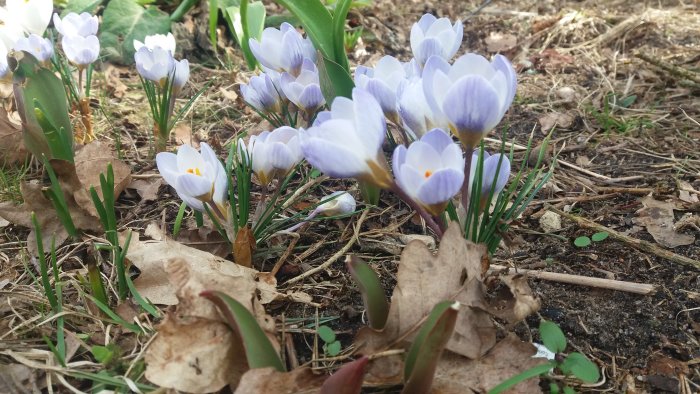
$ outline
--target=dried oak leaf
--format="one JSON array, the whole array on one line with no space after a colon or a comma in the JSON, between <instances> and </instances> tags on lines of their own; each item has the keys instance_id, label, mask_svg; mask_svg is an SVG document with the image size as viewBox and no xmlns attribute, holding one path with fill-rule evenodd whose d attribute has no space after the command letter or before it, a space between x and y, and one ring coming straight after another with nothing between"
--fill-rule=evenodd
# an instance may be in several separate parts
<instances>
[{"instance_id":1,"label":"dried oak leaf","mask_svg":"<svg viewBox=\"0 0 700 394\"><path fill-rule=\"evenodd\" d=\"M487 303L482 306L483 309L491 314L512 324L520 321L539 310L541 305L540 300L534 296L525 275L515 274L517 275L505 275L498 277L505 287L501 287L495 297L489 299Z\"/></svg>"},{"instance_id":2,"label":"dried oak leaf","mask_svg":"<svg viewBox=\"0 0 700 394\"><path fill-rule=\"evenodd\" d=\"M672 202L655 200L652 196L648 196L642 199L642 203L644 207L636 212L637 216L633 220L634 224L643 225L652 236L656 242L665 247L670 248L691 244L696 240L693 235L678 233L675 228L674 223L674 205Z\"/></svg>"},{"instance_id":3,"label":"dried oak leaf","mask_svg":"<svg viewBox=\"0 0 700 394\"><path fill-rule=\"evenodd\" d=\"M164 185L164 181L162 177L158 176L157 178L143 179L137 179L132 181L126 188L137 190L136 191L140 197L142 202L154 201L158 199L158 192L161 185Z\"/></svg>"},{"instance_id":4,"label":"dried oak leaf","mask_svg":"<svg viewBox=\"0 0 700 394\"><path fill-rule=\"evenodd\" d=\"M321 375L317 375L312 372L310 368L302 367L293 370L289 372L281 372L277 371L273 368L264 368L252 369L246 372L241 379L239 384L234 394L263 393L290 394L312 394L319 393L322 384L326 377Z\"/></svg>"},{"instance_id":5,"label":"dried oak leaf","mask_svg":"<svg viewBox=\"0 0 700 394\"><path fill-rule=\"evenodd\" d=\"M4 108L0 107L0 165L4 165L24 162L27 156L28 152L24 146L22 130L21 126L14 123L9 120L7 111Z\"/></svg>"},{"instance_id":6,"label":"dried oak leaf","mask_svg":"<svg viewBox=\"0 0 700 394\"><path fill-rule=\"evenodd\" d=\"M472 360L446 351L438 364L431 393L436 394L457 394L477 392L484 393L496 386L504 380L536 365L542 363L541 359L531 358L536 352L536 348L529 343L520 341L514 334L510 334L493 347L482 359ZM505 393L520 394L540 393L539 378L531 378L520 383Z\"/></svg>"}]
</instances>

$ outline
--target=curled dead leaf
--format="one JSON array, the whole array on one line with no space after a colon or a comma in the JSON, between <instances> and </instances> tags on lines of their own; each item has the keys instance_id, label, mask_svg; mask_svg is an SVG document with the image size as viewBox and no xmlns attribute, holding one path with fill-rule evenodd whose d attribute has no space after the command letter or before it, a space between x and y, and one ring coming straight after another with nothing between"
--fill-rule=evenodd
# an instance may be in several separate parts
<instances>
[{"instance_id":1,"label":"curled dead leaf","mask_svg":"<svg viewBox=\"0 0 700 394\"><path fill-rule=\"evenodd\" d=\"M634 223L646 227L647 231L651 234L655 241L661 245L668 248L674 248L680 246L692 244L696 239L693 235L678 233L675 228L674 206L673 202L667 201L659 201L650 196L648 196L642 199L643 208L636 212L637 216L633 220Z\"/></svg>"},{"instance_id":2,"label":"curled dead leaf","mask_svg":"<svg viewBox=\"0 0 700 394\"><path fill-rule=\"evenodd\" d=\"M22 130L21 126L14 123L9 119L7 111L4 108L0 107L0 165L5 165L24 162L27 157L28 153L24 145Z\"/></svg>"},{"instance_id":3,"label":"curled dead leaf","mask_svg":"<svg viewBox=\"0 0 700 394\"><path fill-rule=\"evenodd\" d=\"M233 247L234 261L238 264L245 267L252 267L252 259L256 244L253 232L247 224L237 232Z\"/></svg>"}]
</instances>

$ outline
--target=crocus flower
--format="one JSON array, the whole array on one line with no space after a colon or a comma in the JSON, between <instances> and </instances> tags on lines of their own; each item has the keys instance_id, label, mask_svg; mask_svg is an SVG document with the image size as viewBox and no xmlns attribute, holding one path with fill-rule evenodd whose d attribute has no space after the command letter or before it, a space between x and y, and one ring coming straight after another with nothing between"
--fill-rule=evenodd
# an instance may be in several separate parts
<instances>
[{"instance_id":1,"label":"crocus flower","mask_svg":"<svg viewBox=\"0 0 700 394\"><path fill-rule=\"evenodd\" d=\"M374 69L362 66L358 66L355 72L355 84L359 87L365 89L375 97L380 105L386 117L396 123L399 123L397 103L397 90L402 81L407 80L406 69L400 61L391 56L384 56L378 62Z\"/></svg>"},{"instance_id":2,"label":"crocus flower","mask_svg":"<svg viewBox=\"0 0 700 394\"><path fill-rule=\"evenodd\" d=\"M393 182L387 168L386 160L382 153L381 148L386 132L386 121L380 106L371 94L360 88L353 88L352 100L344 97L336 97L331 106L330 116L324 114L325 121L319 122L307 130L301 132L301 149L307 161L327 175L339 178L356 178L383 188L389 188Z\"/></svg>"},{"instance_id":3,"label":"crocus flower","mask_svg":"<svg viewBox=\"0 0 700 394\"><path fill-rule=\"evenodd\" d=\"M53 56L53 46L50 40L42 37L36 34L31 34L27 37L20 38L15 44L14 50L27 52L37 59L40 62L45 62Z\"/></svg>"},{"instance_id":4,"label":"crocus flower","mask_svg":"<svg viewBox=\"0 0 700 394\"><path fill-rule=\"evenodd\" d=\"M421 79L405 81L399 86L397 91L398 105L398 111L404 127L415 137L422 137L426 132L435 128L447 129L448 126L446 122L440 122L441 118L436 118L427 102L423 88L423 83Z\"/></svg>"},{"instance_id":5,"label":"crocus flower","mask_svg":"<svg viewBox=\"0 0 700 394\"><path fill-rule=\"evenodd\" d=\"M321 90L318 71L314 63L310 59L305 59L300 72L295 78L292 74L286 73L282 74L281 83L282 90L287 98L299 108L308 113L312 113L325 104L325 100Z\"/></svg>"},{"instance_id":6,"label":"crocus flower","mask_svg":"<svg viewBox=\"0 0 700 394\"><path fill-rule=\"evenodd\" d=\"M503 190L507 183L511 172L511 165L507 155L498 154L490 155L484 151L484 156L481 191L482 205L486 203L485 199L487 199L493 188L494 198ZM478 159L478 153L475 152L472 156L471 170L469 182L469 193L471 193L472 187L476 180L475 176ZM498 169L498 175L496 173ZM500 160L500 169L499 167Z\"/></svg>"},{"instance_id":7,"label":"crocus flower","mask_svg":"<svg viewBox=\"0 0 700 394\"><path fill-rule=\"evenodd\" d=\"M137 70L142 77L153 82L162 83L165 79L169 77L175 65L175 61L169 51L160 47L154 47L152 50L145 46L142 46L134 55Z\"/></svg>"},{"instance_id":8,"label":"crocus flower","mask_svg":"<svg viewBox=\"0 0 700 394\"><path fill-rule=\"evenodd\" d=\"M79 67L83 67L96 61L99 55L100 45L98 38L94 35L90 35L85 37L78 35L64 35L61 41L63 50L68 59Z\"/></svg>"},{"instance_id":9,"label":"crocus flower","mask_svg":"<svg viewBox=\"0 0 700 394\"><path fill-rule=\"evenodd\" d=\"M24 30L17 20L10 15L6 8L0 7L0 39L8 50L14 48L16 42L25 36Z\"/></svg>"},{"instance_id":10,"label":"crocus flower","mask_svg":"<svg viewBox=\"0 0 700 394\"><path fill-rule=\"evenodd\" d=\"M454 56L460 47L463 35L463 27L461 21L457 21L453 26L448 18L437 18L431 14L424 14L419 21L412 26L410 37L411 48L415 58L420 65L424 65L430 57L434 55L448 61Z\"/></svg>"},{"instance_id":11,"label":"crocus flower","mask_svg":"<svg viewBox=\"0 0 700 394\"><path fill-rule=\"evenodd\" d=\"M392 160L393 171L398 185L407 195L434 216L442 214L449 200L458 193L464 181L464 161L461 148L452 139L447 133L440 129L434 129L427 133L419 140L414 142L407 148L401 145L395 149Z\"/></svg>"},{"instance_id":12,"label":"crocus flower","mask_svg":"<svg viewBox=\"0 0 700 394\"><path fill-rule=\"evenodd\" d=\"M321 199L326 202L319 205L301 222L285 230L287 232L291 232L296 230L304 224L315 217L319 214L329 217L332 216L345 215L353 213L356 208L356 201L353 196L346 191L337 191Z\"/></svg>"},{"instance_id":13,"label":"crocus flower","mask_svg":"<svg viewBox=\"0 0 700 394\"><path fill-rule=\"evenodd\" d=\"M174 187L179 197L190 207L198 211L205 211L204 204L208 204L211 209L220 213L227 212L224 208L227 197L228 182L225 169L209 145L201 142L201 153L189 145L183 145L178 148L177 154L166 152L157 153L156 160L158 170L168 184Z\"/></svg>"},{"instance_id":14,"label":"crocus flower","mask_svg":"<svg viewBox=\"0 0 700 394\"><path fill-rule=\"evenodd\" d=\"M436 118L449 124L449 128L460 140L467 149L473 149L484 136L498 124L511 104L515 94L517 83L515 72L509 60L501 55L496 55L491 62L479 55L470 53L462 56L452 65L440 57L432 56L427 62L423 71L423 86L426 99Z\"/></svg>"},{"instance_id":15,"label":"crocus flower","mask_svg":"<svg viewBox=\"0 0 700 394\"><path fill-rule=\"evenodd\" d=\"M263 73L250 79L249 83L240 87L243 98L249 105L261 112L268 113L278 113L281 109L281 99L278 90L274 85L273 81L267 73Z\"/></svg>"},{"instance_id":16,"label":"crocus flower","mask_svg":"<svg viewBox=\"0 0 700 394\"><path fill-rule=\"evenodd\" d=\"M173 73L173 79L172 83L175 90L178 91L184 87L188 80L190 75L190 70L189 63L187 59L183 59L179 61L174 60Z\"/></svg>"},{"instance_id":17,"label":"crocus flower","mask_svg":"<svg viewBox=\"0 0 700 394\"><path fill-rule=\"evenodd\" d=\"M10 16L16 23L20 25L26 34L34 34L42 36L49 24L53 11L53 0L7 0L5 5Z\"/></svg>"},{"instance_id":18,"label":"crocus flower","mask_svg":"<svg viewBox=\"0 0 700 394\"><path fill-rule=\"evenodd\" d=\"M288 126L284 126L271 131L273 132L265 131L258 135L251 136L247 149L243 141L239 141L239 149L246 151L250 158L253 171L263 185L267 185L276 177L285 177L293 167L300 162L303 158L299 142L299 132L295 129Z\"/></svg>"},{"instance_id":19,"label":"crocus flower","mask_svg":"<svg viewBox=\"0 0 700 394\"><path fill-rule=\"evenodd\" d=\"M315 63L316 57L316 53L312 43L308 38L304 39L300 33L290 24L285 22L281 25L279 29L269 27L263 30L260 42L253 38L249 39L249 44L251 51L257 60L265 67L281 73L286 72L296 77L300 73L304 59L308 59Z\"/></svg>"},{"instance_id":20,"label":"crocus flower","mask_svg":"<svg viewBox=\"0 0 700 394\"><path fill-rule=\"evenodd\" d=\"M174 37L171 32L166 35L162 34L149 35L145 37L144 42L137 40L133 40L134 50L139 51L143 46L153 51L157 46L169 52L172 56L175 52L176 46L176 42Z\"/></svg>"},{"instance_id":21,"label":"crocus flower","mask_svg":"<svg viewBox=\"0 0 700 394\"><path fill-rule=\"evenodd\" d=\"M98 30L98 17L86 12L79 14L72 12L61 18L56 12L53 16L54 27L63 37L79 35L78 36L86 37L96 35Z\"/></svg>"}]
</instances>

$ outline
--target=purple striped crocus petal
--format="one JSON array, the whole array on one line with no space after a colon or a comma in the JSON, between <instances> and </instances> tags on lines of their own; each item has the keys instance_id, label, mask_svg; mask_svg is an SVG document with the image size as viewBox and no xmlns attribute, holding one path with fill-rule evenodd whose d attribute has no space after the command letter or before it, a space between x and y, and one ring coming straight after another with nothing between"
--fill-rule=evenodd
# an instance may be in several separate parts
<instances>
[{"instance_id":1,"label":"purple striped crocus petal","mask_svg":"<svg viewBox=\"0 0 700 394\"><path fill-rule=\"evenodd\" d=\"M511 167L509 159L505 155L495 154L484 160L484 167L482 179L482 194L487 195L493 187L494 189L494 195L496 195L502 191L507 183L511 172ZM496 172L498 169L498 175L496 178ZM500 168L498 167L501 160Z\"/></svg>"},{"instance_id":2,"label":"purple striped crocus petal","mask_svg":"<svg viewBox=\"0 0 700 394\"><path fill-rule=\"evenodd\" d=\"M312 84L314 85L308 85L304 87L298 99L300 107L308 111L317 109L325 103L325 99L324 98L321 90L320 85Z\"/></svg>"},{"instance_id":3,"label":"purple striped crocus petal","mask_svg":"<svg viewBox=\"0 0 700 394\"><path fill-rule=\"evenodd\" d=\"M433 147L437 152L441 152L445 150L448 146L455 144L452 138L444 130L437 128L431 130L423 136L421 137L420 141L425 143Z\"/></svg>"},{"instance_id":4,"label":"purple striped crocus petal","mask_svg":"<svg viewBox=\"0 0 700 394\"><path fill-rule=\"evenodd\" d=\"M375 78L367 80L364 87L376 99L385 115L393 114L397 112L396 101L396 93L383 81Z\"/></svg>"},{"instance_id":5,"label":"purple striped crocus petal","mask_svg":"<svg viewBox=\"0 0 700 394\"><path fill-rule=\"evenodd\" d=\"M471 75L460 78L447 93L442 108L451 125L460 133L487 133L495 127L501 119L502 115L499 95L490 83L480 75Z\"/></svg>"},{"instance_id":6,"label":"purple striped crocus petal","mask_svg":"<svg viewBox=\"0 0 700 394\"><path fill-rule=\"evenodd\" d=\"M364 90L358 88L354 88L352 94L353 100L355 129L359 139L365 147L366 154L376 155L384 141L386 133L386 121L382 110L379 104L371 94Z\"/></svg>"},{"instance_id":7,"label":"purple striped crocus petal","mask_svg":"<svg viewBox=\"0 0 700 394\"><path fill-rule=\"evenodd\" d=\"M446 168L437 171L430 176L417 192L418 199L425 205L435 205L445 203L459 192L464 180L464 173L454 169Z\"/></svg>"},{"instance_id":8,"label":"purple striped crocus petal","mask_svg":"<svg viewBox=\"0 0 700 394\"><path fill-rule=\"evenodd\" d=\"M508 90L505 101L504 105L507 109L511 104L515 96L517 88L517 77L510 61L503 55L497 54L494 58L492 63L495 68L503 73L506 79Z\"/></svg>"},{"instance_id":9,"label":"purple striped crocus petal","mask_svg":"<svg viewBox=\"0 0 700 394\"><path fill-rule=\"evenodd\" d=\"M351 178L370 172L366 163L362 161L349 149L345 147L327 140L318 138L310 138L302 143L301 147L306 160L326 175L337 178Z\"/></svg>"}]
</instances>

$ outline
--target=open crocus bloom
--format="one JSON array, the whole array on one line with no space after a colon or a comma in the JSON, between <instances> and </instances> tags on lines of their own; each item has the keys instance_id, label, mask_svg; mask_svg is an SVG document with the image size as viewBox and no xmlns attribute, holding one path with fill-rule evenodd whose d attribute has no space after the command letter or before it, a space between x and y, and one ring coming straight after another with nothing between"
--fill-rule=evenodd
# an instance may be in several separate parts
<instances>
[{"instance_id":1,"label":"open crocus bloom","mask_svg":"<svg viewBox=\"0 0 700 394\"><path fill-rule=\"evenodd\" d=\"M316 53L312 43L308 38L304 39L302 36L291 24L284 22L279 29L270 27L263 30L260 42L253 38L249 39L249 44L251 51L257 60L265 67L280 73L286 72L294 76L298 76L305 58L315 63Z\"/></svg>"},{"instance_id":2,"label":"open crocus bloom","mask_svg":"<svg viewBox=\"0 0 700 394\"><path fill-rule=\"evenodd\" d=\"M511 171L511 165L507 155L498 154L490 155L484 151L484 156L481 191L482 205L486 203L486 200L493 189L494 199L504 189L508 181ZM478 153L474 153L472 156L471 170L469 182L469 193L471 193L472 187L475 181L475 177L478 158Z\"/></svg>"},{"instance_id":3,"label":"open crocus bloom","mask_svg":"<svg viewBox=\"0 0 700 394\"><path fill-rule=\"evenodd\" d=\"M228 182L225 169L209 145L201 142L201 153L189 145L183 145L178 148L177 154L166 152L157 153L156 160L158 170L168 184L174 187L179 197L190 207L198 211L204 211L204 204L207 203L211 207L219 212L226 212L224 208L227 195Z\"/></svg>"},{"instance_id":4,"label":"open crocus bloom","mask_svg":"<svg viewBox=\"0 0 700 394\"><path fill-rule=\"evenodd\" d=\"M23 31L29 34L35 34L39 36L43 35L51 19L53 11L53 0L6 0L6 8L8 13L13 21L22 27Z\"/></svg>"},{"instance_id":5,"label":"open crocus bloom","mask_svg":"<svg viewBox=\"0 0 700 394\"><path fill-rule=\"evenodd\" d=\"M332 104L330 113L321 115L325 121L315 123L310 129L300 131L302 152L308 161L322 172L330 176L340 178L356 178L383 188L389 188L393 182L387 168L386 160L380 149L386 134L386 121L381 107L370 93L360 88L354 88L352 94L353 100L343 97L336 97Z\"/></svg>"},{"instance_id":6,"label":"open crocus bloom","mask_svg":"<svg viewBox=\"0 0 700 394\"><path fill-rule=\"evenodd\" d=\"M67 14L64 18L60 18L59 14L54 14L53 17L54 26L59 33L64 36L73 36L78 35L84 37L86 37L97 34L98 28L98 18L86 12L79 14L72 12Z\"/></svg>"},{"instance_id":7,"label":"open crocus bloom","mask_svg":"<svg viewBox=\"0 0 700 394\"><path fill-rule=\"evenodd\" d=\"M286 97L300 109L311 114L326 103L321 90L318 71L314 63L310 59L305 59L300 72L296 77L289 73L282 74L281 81L281 87Z\"/></svg>"},{"instance_id":8,"label":"open crocus bloom","mask_svg":"<svg viewBox=\"0 0 700 394\"><path fill-rule=\"evenodd\" d=\"M151 50L147 46L142 46L134 55L137 71L142 77L153 82L160 83L169 77L175 66L175 61L171 53L166 49L160 47L156 47Z\"/></svg>"},{"instance_id":9,"label":"open crocus bloom","mask_svg":"<svg viewBox=\"0 0 700 394\"><path fill-rule=\"evenodd\" d=\"M153 51L157 46L169 52L172 56L175 52L176 46L176 42L174 37L171 32L166 35L161 34L150 35L146 36L143 42L137 40L133 40L134 50L139 51L143 46Z\"/></svg>"},{"instance_id":10,"label":"open crocus bloom","mask_svg":"<svg viewBox=\"0 0 700 394\"><path fill-rule=\"evenodd\" d=\"M265 131L258 135L251 136L247 149L243 141L239 141L239 149L246 151L250 157L252 169L262 184L265 185L269 184L273 178L286 176L293 167L303 159L299 141L299 132L295 129L288 126L284 126L271 131L273 132Z\"/></svg>"},{"instance_id":11,"label":"open crocus bloom","mask_svg":"<svg viewBox=\"0 0 700 394\"><path fill-rule=\"evenodd\" d=\"M447 18L437 18L431 14L424 14L419 21L412 26L410 37L411 48L415 58L420 65L424 65L431 56L438 56L448 62L456 53L460 47L463 35L463 27L461 21L457 21L453 26Z\"/></svg>"},{"instance_id":12,"label":"open crocus bloom","mask_svg":"<svg viewBox=\"0 0 700 394\"><path fill-rule=\"evenodd\" d=\"M23 51L28 53L35 57L40 62L45 62L53 56L53 46L50 40L42 37L36 34L31 34L27 37L20 38L15 44L14 49L18 51Z\"/></svg>"},{"instance_id":13,"label":"open crocus bloom","mask_svg":"<svg viewBox=\"0 0 700 394\"><path fill-rule=\"evenodd\" d=\"M461 56L452 66L440 57L433 56L427 61L423 73L423 86L426 99L436 117L448 123L451 130L467 149L473 149L486 134L496 127L513 101L517 85L516 75L510 62L503 55L496 55L491 62L479 55L471 53Z\"/></svg>"},{"instance_id":14,"label":"open crocus bloom","mask_svg":"<svg viewBox=\"0 0 700 394\"><path fill-rule=\"evenodd\" d=\"M252 77L247 85L241 85L240 89L244 100L255 109L261 112L268 113L278 113L281 109L281 98L277 89L269 75L266 72L260 75Z\"/></svg>"},{"instance_id":15,"label":"open crocus bloom","mask_svg":"<svg viewBox=\"0 0 700 394\"><path fill-rule=\"evenodd\" d=\"M366 90L376 98L380 105L386 117L394 122L398 123L397 90L402 82L407 79L406 67L398 60L391 56L384 56L379 61L374 69L362 66L358 66L355 72L355 82L357 86Z\"/></svg>"},{"instance_id":16,"label":"open crocus bloom","mask_svg":"<svg viewBox=\"0 0 700 394\"><path fill-rule=\"evenodd\" d=\"M96 61L99 55L100 45L98 38L94 35L90 35L86 37L78 35L64 35L61 41L63 50L67 58L73 63L80 67L83 67Z\"/></svg>"},{"instance_id":17,"label":"open crocus bloom","mask_svg":"<svg viewBox=\"0 0 700 394\"><path fill-rule=\"evenodd\" d=\"M392 160L393 169L397 184L406 194L423 207L434 217L442 214L449 200L459 192L464 180L464 161L461 148L452 139L447 133L440 129L434 129L427 133L419 140L414 142L407 148L399 146L395 149Z\"/></svg>"}]
</instances>

